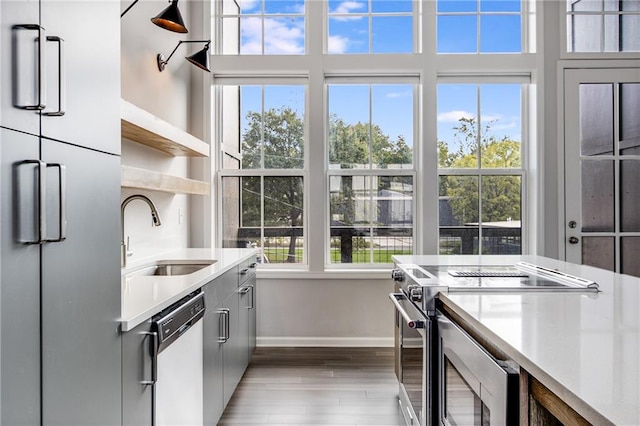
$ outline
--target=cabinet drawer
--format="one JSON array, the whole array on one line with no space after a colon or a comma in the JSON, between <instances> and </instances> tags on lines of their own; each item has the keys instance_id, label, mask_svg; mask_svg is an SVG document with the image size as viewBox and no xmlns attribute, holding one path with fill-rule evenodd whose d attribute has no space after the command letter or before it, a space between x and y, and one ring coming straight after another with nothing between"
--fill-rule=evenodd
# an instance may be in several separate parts
<instances>
[{"instance_id":1,"label":"cabinet drawer","mask_svg":"<svg viewBox=\"0 0 640 426\"><path fill-rule=\"evenodd\" d=\"M206 285L204 289L205 293L205 306L214 307L224 300L228 295L237 290L238 284L238 275L239 277L238 267L236 266L215 279Z\"/></svg>"},{"instance_id":2,"label":"cabinet drawer","mask_svg":"<svg viewBox=\"0 0 640 426\"><path fill-rule=\"evenodd\" d=\"M239 285L241 286L247 281L254 276L255 276L257 263L255 257L251 257L240 264L238 268L239 280Z\"/></svg>"}]
</instances>

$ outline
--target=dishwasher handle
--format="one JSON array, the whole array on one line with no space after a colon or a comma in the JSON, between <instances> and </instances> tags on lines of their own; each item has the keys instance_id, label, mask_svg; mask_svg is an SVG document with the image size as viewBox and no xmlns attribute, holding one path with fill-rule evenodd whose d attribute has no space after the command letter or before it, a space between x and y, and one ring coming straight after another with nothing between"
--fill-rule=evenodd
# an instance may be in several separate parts
<instances>
[{"instance_id":1,"label":"dishwasher handle","mask_svg":"<svg viewBox=\"0 0 640 426\"><path fill-rule=\"evenodd\" d=\"M145 335L151 336L150 352L151 358L151 380L145 380L140 383L146 385L154 386L157 382L157 371L159 342L158 333L154 331L155 332L144 332Z\"/></svg>"}]
</instances>

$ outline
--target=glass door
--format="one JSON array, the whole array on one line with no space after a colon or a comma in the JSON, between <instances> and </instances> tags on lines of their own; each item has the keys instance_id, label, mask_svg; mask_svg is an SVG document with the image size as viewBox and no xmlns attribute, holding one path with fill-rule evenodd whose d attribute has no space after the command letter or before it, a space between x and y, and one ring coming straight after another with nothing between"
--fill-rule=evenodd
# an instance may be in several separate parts
<instances>
[{"instance_id":1,"label":"glass door","mask_svg":"<svg viewBox=\"0 0 640 426\"><path fill-rule=\"evenodd\" d=\"M640 263L636 261L640 255L640 163L640 69L581 69L577 70L565 70L564 112L565 174L565 253L567 261L585 264L640 277Z\"/></svg>"}]
</instances>

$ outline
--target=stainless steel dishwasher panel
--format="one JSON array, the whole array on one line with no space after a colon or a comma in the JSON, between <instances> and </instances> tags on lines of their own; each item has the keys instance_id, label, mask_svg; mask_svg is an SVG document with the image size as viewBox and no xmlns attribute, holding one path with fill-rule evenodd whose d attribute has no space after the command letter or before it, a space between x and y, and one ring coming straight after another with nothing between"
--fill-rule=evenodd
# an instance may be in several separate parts
<instances>
[{"instance_id":1,"label":"stainless steel dishwasher panel","mask_svg":"<svg viewBox=\"0 0 640 426\"><path fill-rule=\"evenodd\" d=\"M158 363L156 391L156 425L161 426L175 426L182 425L187 426L203 425L203 322L199 321L184 332L177 340L158 355Z\"/></svg>"},{"instance_id":2,"label":"stainless steel dishwasher panel","mask_svg":"<svg viewBox=\"0 0 640 426\"><path fill-rule=\"evenodd\" d=\"M153 408L153 426L203 426L203 320L205 309L203 292L199 290L182 299L153 318L153 327L156 341L155 346L154 380L149 383L154 385Z\"/></svg>"}]
</instances>

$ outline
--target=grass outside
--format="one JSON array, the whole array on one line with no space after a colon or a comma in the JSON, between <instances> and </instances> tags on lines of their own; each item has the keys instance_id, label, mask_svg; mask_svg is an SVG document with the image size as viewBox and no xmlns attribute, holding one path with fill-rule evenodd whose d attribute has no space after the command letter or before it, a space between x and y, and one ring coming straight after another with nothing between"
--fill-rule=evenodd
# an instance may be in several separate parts
<instances>
[{"instance_id":1,"label":"grass outside","mask_svg":"<svg viewBox=\"0 0 640 426\"><path fill-rule=\"evenodd\" d=\"M373 263L393 263L391 257L394 255L408 255L412 254L412 250L399 250L373 249ZM288 257L288 249L264 248L264 253L270 264L271 263L283 263L287 262ZM352 255L352 263L370 263L370 249L355 250ZM331 249L331 263L340 263L340 249ZM303 249L296 249L295 254L295 263L301 263L303 260Z\"/></svg>"}]
</instances>

